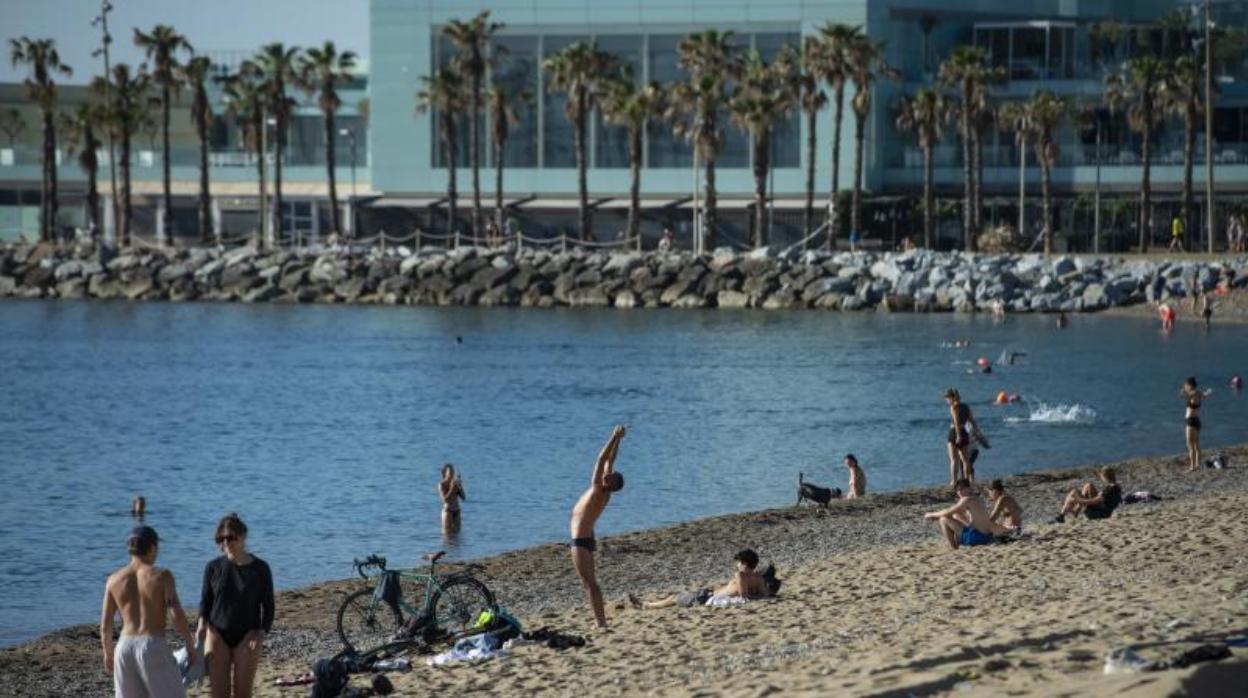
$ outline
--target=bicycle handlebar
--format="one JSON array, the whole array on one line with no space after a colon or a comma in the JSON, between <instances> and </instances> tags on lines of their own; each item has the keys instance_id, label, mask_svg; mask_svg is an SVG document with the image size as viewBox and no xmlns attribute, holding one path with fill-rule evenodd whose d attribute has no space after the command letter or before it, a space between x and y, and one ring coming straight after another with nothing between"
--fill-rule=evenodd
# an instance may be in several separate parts
<instances>
[{"instance_id":1,"label":"bicycle handlebar","mask_svg":"<svg viewBox=\"0 0 1248 698\"><path fill-rule=\"evenodd\" d=\"M384 572L387 564L386 558L373 554L363 560L357 559L353 559L353 564L360 578L367 579L367 575L364 570L368 567L377 567Z\"/></svg>"}]
</instances>

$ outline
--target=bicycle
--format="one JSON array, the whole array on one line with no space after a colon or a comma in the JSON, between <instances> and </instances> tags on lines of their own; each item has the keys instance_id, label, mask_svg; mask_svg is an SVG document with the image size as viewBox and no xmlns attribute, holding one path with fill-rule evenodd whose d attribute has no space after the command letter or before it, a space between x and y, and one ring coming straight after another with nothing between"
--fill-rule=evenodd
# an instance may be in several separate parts
<instances>
[{"instance_id":1,"label":"bicycle","mask_svg":"<svg viewBox=\"0 0 1248 698\"><path fill-rule=\"evenodd\" d=\"M370 575L365 571L375 567L379 572L375 586L356 591L346 597L338 610L336 630L347 651L361 652L397 641L419 637L427 641L460 635L472 630L483 612L496 610L494 595L485 584L465 570L439 576L435 570L437 561L445 555L445 550L421 556L429 562L429 572L386 570L386 558L372 555L363 560L352 560L357 574L367 581ZM418 594L424 599L419 605L414 602Z\"/></svg>"}]
</instances>

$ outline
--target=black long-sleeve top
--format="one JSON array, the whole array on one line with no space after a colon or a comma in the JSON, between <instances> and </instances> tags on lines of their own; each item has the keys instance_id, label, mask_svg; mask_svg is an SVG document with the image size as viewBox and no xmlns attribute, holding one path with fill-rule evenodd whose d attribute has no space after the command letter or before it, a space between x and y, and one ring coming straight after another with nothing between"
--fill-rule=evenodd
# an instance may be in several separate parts
<instances>
[{"instance_id":1,"label":"black long-sleeve top","mask_svg":"<svg viewBox=\"0 0 1248 698\"><path fill-rule=\"evenodd\" d=\"M200 613L217 631L241 634L256 629L261 629L267 634L271 630L275 612L273 583L270 569L266 562L254 556L248 565L236 565L223 555L207 563L204 571L200 607Z\"/></svg>"}]
</instances>

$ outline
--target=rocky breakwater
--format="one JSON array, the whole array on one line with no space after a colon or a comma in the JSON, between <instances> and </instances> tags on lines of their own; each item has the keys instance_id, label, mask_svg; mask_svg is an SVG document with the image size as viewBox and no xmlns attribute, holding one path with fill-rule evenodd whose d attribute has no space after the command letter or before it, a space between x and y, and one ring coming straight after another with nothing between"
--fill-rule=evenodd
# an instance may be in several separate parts
<instances>
[{"instance_id":1,"label":"rocky breakwater","mask_svg":"<svg viewBox=\"0 0 1248 698\"><path fill-rule=\"evenodd\" d=\"M1009 312L1089 311L1186 295L1194 285L1207 292L1232 274L1237 286L1248 280L1248 257L1229 257L1215 262L1025 255L983 255L921 251L901 253L785 253L764 249L744 254L721 248L711 255L654 252L600 253L468 248L340 252L258 251L252 248L163 250L12 245L0 248L0 297L316 303L361 303L431 305L728 308L924 311L971 311L991 309L999 300Z\"/></svg>"}]
</instances>

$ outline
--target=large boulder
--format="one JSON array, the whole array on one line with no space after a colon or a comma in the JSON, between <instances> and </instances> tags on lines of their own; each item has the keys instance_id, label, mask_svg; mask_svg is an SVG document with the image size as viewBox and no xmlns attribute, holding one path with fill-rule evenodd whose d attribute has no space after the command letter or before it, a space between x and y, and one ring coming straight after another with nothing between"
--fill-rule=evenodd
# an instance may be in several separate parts
<instances>
[{"instance_id":1,"label":"large boulder","mask_svg":"<svg viewBox=\"0 0 1248 698\"><path fill-rule=\"evenodd\" d=\"M641 253L631 252L628 253L612 255L602 268L603 274L627 276L636 268L644 264Z\"/></svg>"},{"instance_id":2,"label":"large boulder","mask_svg":"<svg viewBox=\"0 0 1248 698\"><path fill-rule=\"evenodd\" d=\"M153 282L150 276L137 278L125 284L121 290L123 296L130 300L136 300L153 289Z\"/></svg>"},{"instance_id":3,"label":"large boulder","mask_svg":"<svg viewBox=\"0 0 1248 698\"><path fill-rule=\"evenodd\" d=\"M748 307L750 300L750 295L741 291L726 290L716 293L716 305L721 308L743 308Z\"/></svg>"},{"instance_id":4,"label":"large boulder","mask_svg":"<svg viewBox=\"0 0 1248 698\"><path fill-rule=\"evenodd\" d=\"M630 309L637 307L640 302L636 294L630 290L623 290L614 296L613 301L613 306L617 308Z\"/></svg>"},{"instance_id":5,"label":"large boulder","mask_svg":"<svg viewBox=\"0 0 1248 698\"><path fill-rule=\"evenodd\" d=\"M81 276L83 269L83 263L77 260L71 260L61 263L54 268L54 278L58 283Z\"/></svg>"},{"instance_id":6,"label":"large boulder","mask_svg":"<svg viewBox=\"0 0 1248 698\"><path fill-rule=\"evenodd\" d=\"M0 276L0 297L5 297L13 294L17 287L17 281L13 277L7 276Z\"/></svg>"},{"instance_id":7,"label":"large boulder","mask_svg":"<svg viewBox=\"0 0 1248 698\"><path fill-rule=\"evenodd\" d=\"M283 295L283 291L278 287L274 285L267 285L251 290L241 296L242 301L248 303L259 303L272 301Z\"/></svg>"},{"instance_id":8,"label":"large boulder","mask_svg":"<svg viewBox=\"0 0 1248 698\"><path fill-rule=\"evenodd\" d=\"M73 277L60 282L56 288L57 296L63 299L81 299L86 297L87 281L80 277Z\"/></svg>"},{"instance_id":9,"label":"large boulder","mask_svg":"<svg viewBox=\"0 0 1248 698\"><path fill-rule=\"evenodd\" d=\"M567 304L574 307L608 307L611 303L610 299L604 290L597 287L576 288L568 294Z\"/></svg>"}]
</instances>

